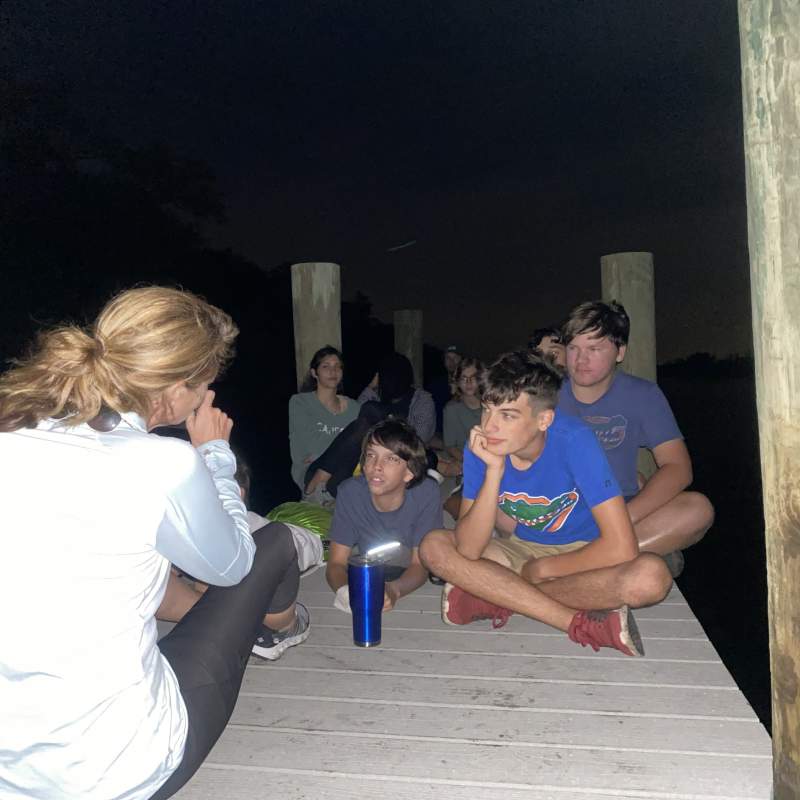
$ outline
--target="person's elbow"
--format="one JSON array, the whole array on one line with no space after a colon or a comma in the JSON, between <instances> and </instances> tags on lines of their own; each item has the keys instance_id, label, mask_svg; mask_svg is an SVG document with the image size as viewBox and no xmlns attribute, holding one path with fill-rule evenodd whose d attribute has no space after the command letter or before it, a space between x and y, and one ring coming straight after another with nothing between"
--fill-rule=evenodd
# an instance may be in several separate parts
<instances>
[{"instance_id":1,"label":"person's elbow","mask_svg":"<svg viewBox=\"0 0 800 800\"><path fill-rule=\"evenodd\" d=\"M250 534L248 534L249 541L243 540L238 549L232 556L229 566L219 577L213 584L223 587L229 587L239 584L250 572L253 565L255 554L255 543Z\"/></svg>"},{"instance_id":2,"label":"person's elbow","mask_svg":"<svg viewBox=\"0 0 800 800\"><path fill-rule=\"evenodd\" d=\"M623 563L634 560L638 556L640 552L638 541L634 535L628 540L618 543L614 551L616 563Z\"/></svg>"},{"instance_id":3,"label":"person's elbow","mask_svg":"<svg viewBox=\"0 0 800 800\"><path fill-rule=\"evenodd\" d=\"M456 550L458 554L467 559L473 561L480 559L485 548L478 546L467 538L458 536L456 532Z\"/></svg>"}]
</instances>

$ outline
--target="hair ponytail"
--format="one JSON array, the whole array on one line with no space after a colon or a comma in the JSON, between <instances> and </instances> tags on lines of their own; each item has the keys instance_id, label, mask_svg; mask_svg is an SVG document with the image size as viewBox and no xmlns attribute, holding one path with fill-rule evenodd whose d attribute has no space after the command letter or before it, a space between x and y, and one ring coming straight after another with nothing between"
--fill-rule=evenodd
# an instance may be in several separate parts
<instances>
[{"instance_id":1,"label":"hair ponytail","mask_svg":"<svg viewBox=\"0 0 800 800\"><path fill-rule=\"evenodd\" d=\"M239 331L228 315L189 292L159 287L147 287L123 292L106 305L91 332L76 326L64 326L39 334L29 357L13 362L14 366L0 377L0 433L34 426L41 420L49 417L62 419L71 427L96 417L104 406L118 412L134 411L146 419L154 396L175 383L198 384L214 378L233 355L232 343Z\"/></svg>"}]
</instances>

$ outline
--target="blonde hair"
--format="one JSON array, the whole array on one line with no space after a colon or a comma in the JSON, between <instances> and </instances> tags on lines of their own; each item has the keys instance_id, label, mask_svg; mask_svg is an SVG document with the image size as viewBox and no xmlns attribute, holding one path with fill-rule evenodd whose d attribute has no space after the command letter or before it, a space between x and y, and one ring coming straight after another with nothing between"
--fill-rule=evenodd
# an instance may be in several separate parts
<instances>
[{"instance_id":1,"label":"blonde hair","mask_svg":"<svg viewBox=\"0 0 800 800\"><path fill-rule=\"evenodd\" d=\"M188 291L152 286L123 291L106 305L91 328L86 329L70 325L39 333L31 353L0 377L0 432L35 426L44 417L64 418L64 423L71 426L92 420L104 406L118 412L133 411L147 419L153 398L173 384L183 382L192 387L214 379L233 356L233 342L239 332L229 315Z\"/></svg>"}]
</instances>

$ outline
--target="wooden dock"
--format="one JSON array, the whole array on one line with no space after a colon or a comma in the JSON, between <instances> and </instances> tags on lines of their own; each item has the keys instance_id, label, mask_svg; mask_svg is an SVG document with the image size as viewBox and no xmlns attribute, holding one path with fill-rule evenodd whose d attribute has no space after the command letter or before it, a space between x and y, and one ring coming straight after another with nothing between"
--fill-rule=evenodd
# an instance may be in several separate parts
<instances>
[{"instance_id":1,"label":"wooden dock","mask_svg":"<svg viewBox=\"0 0 800 800\"><path fill-rule=\"evenodd\" d=\"M597 797L678 800L764 800L771 796L771 739L736 686L677 587L661 605L636 612L648 656L641 660L579 647L555 630L515 615L504 629L493 632L488 621L456 629L440 622L438 586L426 585L383 618L383 644L371 650L353 646L350 617L332 608L332 596L321 569L301 580L301 597L312 613L312 635L273 664L252 658L232 721L200 771L177 796L182 800L252 800L259 797L322 800L375 796L392 800L584 800Z\"/></svg>"}]
</instances>

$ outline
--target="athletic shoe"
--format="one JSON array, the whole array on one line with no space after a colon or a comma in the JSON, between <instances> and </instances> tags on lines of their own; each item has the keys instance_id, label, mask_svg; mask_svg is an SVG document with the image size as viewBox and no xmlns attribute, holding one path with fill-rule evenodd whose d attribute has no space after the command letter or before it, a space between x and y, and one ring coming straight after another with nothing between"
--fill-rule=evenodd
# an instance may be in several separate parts
<instances>
[{"instance_id":1,"label":"athletic shoe","mask_svg":"<svg viewBox=\"0 0 800 800\"><path fill-rule=\"evenodd\" d=\"M310 635L310 616L307 608L299 602L296 605L296 615L294 623L286 631L274 631L264 625L252 648L252 653L262 658L273 661L279 659L285 650L301 643Z\"/></svg>"},{"instance_id":2,"label":"athletic shoe","mask_svg":"<svg viewBox=\"0 0 800 800\"><path fill-rule=\"evenodd\" d=\"M626 605L614 610L592 611L580 611L575 614L568 629L568 635L571 640L584 646L589 645L596 651L603 647L614 648L629 656L644 656L644 650L639 631L632 613Z\"/></svg>"},{"instance_id":3,"label":"athletic shoe","mask_svg":"<svg viewBox=\"0 0 800 800\"><path fill-rule=\"evenodd\" d=\"M442 618L445 623L452 625L464 625L479 620L492 619L492 627L496 629L503 627L507 622L513 612L480 599L449 583L446 583L442 593Z\"/></svg>"},{"instance_id":4,"label":"athletic shoe","mask_svg":"<svg viewBox=\"0 0 800 800\"><path fill-rule=\"evenodd\" d=\"M685 564L685 559L681 550L675 550L663 556L662 557L668 568L673 579L675 579L681 575Z\"/></svg>"}]
</instances>

